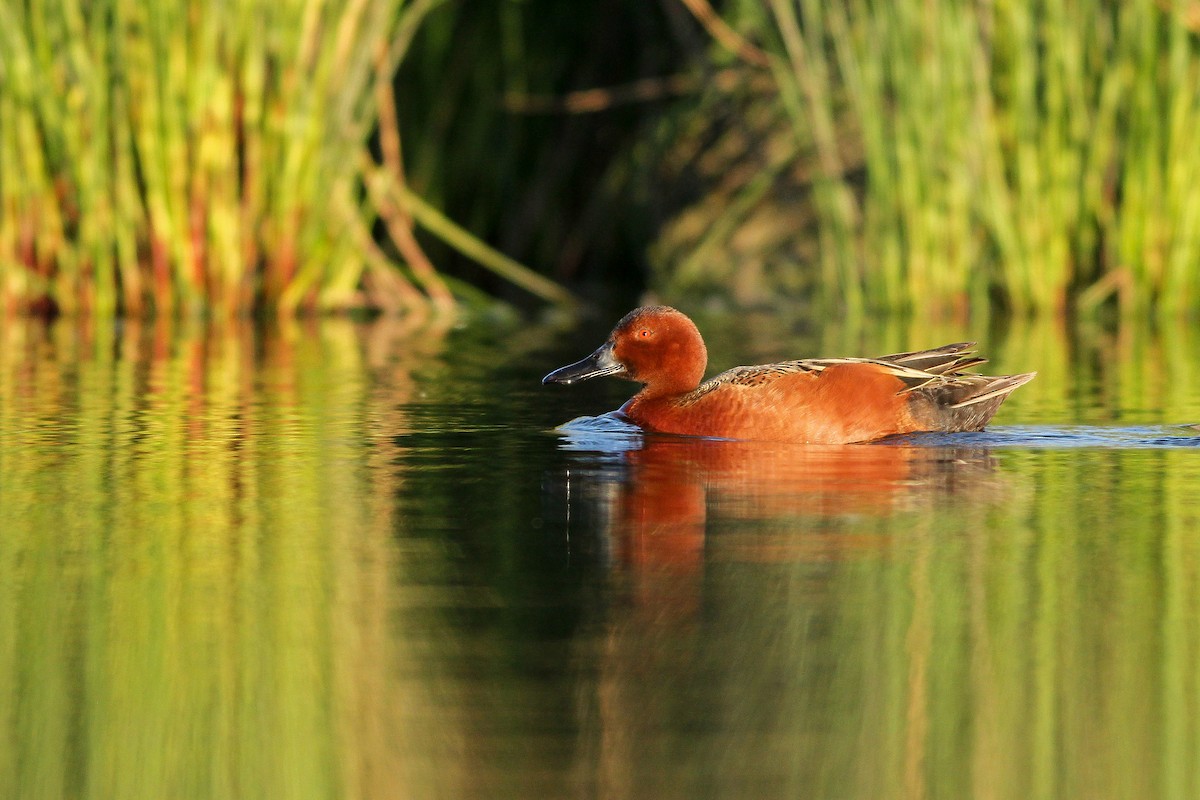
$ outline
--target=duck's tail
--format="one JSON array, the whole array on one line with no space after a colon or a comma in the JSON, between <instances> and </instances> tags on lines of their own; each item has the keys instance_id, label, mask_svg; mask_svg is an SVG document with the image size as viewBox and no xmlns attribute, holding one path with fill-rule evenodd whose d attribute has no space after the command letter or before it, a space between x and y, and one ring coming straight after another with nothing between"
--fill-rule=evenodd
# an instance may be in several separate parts
<instances>
[{"instance_id":1,"label":"duck's tail","mask_svg":"<svg viewBox=\"0 0 1200 800\"><path fill-rule=\"evenodd\" d=\"M981 430L985 427L1008 396L1017 388L1033 379L1037 373L1031 372L1014 375L990 376L962 374L947 375L943 379L914 388L910 393L910 411L931 430L952 432Z\"/></svg>"}]
</instances>

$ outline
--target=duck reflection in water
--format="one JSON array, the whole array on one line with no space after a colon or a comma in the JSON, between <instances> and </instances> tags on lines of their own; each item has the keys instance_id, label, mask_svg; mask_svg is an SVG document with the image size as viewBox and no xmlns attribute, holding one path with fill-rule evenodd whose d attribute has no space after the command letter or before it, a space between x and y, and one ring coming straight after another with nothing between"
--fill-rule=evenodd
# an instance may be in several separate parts
<instances>
[{"instance_id":1,"label":"duck reflection in water","mask_svg":"<svg viewBox=\"0 0 1200 800\"><path fill-rule=\"evenodd\" d=\"M1002 498L1009 489L986 447L920 446L908 443L840 446L757 443L649 434L634 448L622 440L618 463L601 471L573 469L569 515L573 542L593 538L615 568L628 574L637 604L654 606L657 614L690 615L698 607L703 566L715 562L823 562L850 559L882 549L903 534L903 516L958 502L973 504ZM603 446L584 420L563 429L564 447L586 460L585 452Z\"/></svg>"}]
</instances>

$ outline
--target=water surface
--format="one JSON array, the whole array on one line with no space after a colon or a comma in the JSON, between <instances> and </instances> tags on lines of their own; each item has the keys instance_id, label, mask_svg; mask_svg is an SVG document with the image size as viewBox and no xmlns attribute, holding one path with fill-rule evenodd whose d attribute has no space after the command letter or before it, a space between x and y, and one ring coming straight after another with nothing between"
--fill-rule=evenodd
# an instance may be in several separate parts
<instances>
[{"instance_id":1,"label":"water surface","mask_svg":"<svg viewBox=\"0 0 1200 800\"><path fill-rule=\"evenodd\" d=\"M976 332L997 372L1039 370L984 434L909 437L879 445L808 447L646 436L600 416L629 395L628 383L540 387L541 374L590 352L604 332L478 323L454 330L334 321L276 328L100 327L7 322L0 329L0 750L0 795L15 797L853 797L1193 797L1200 794L1200 448L1197 336L1187 331L1067 334L1052 326ZM706 317L714 369L786 356L884 353L964 339L964 332L890 322L855 332L751 317Z\"/></svg>"}]
</instances>

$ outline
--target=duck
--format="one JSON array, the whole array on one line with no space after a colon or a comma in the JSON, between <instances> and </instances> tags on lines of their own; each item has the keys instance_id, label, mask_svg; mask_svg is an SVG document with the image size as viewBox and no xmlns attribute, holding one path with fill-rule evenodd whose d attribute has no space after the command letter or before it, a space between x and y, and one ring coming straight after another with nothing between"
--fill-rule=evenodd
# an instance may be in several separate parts
<instances>
[{"instance_id":1,"label":"duck","mask_svg":"<svg viewBox=\"0 0 1200 800\"><path fill-rule=\"evenodd\" d=\"M924 432L963 432L983 430L1012 391L1036 377L1036 372L996 376L981 375L966 371L987 362L973 352L974 342L960 342L929 349L870 358L844 357L803 359L733 368L704 381L708 352L698 328L687 315L669 306L645 306L631 311L617 323L607 340L586 358L548 373L541 383L569 385L607 375L642 383L642 388L615 413L647 432L726 439L823 444L849 444L875 441L893 436Z\"/></svg>"}]
</instances>

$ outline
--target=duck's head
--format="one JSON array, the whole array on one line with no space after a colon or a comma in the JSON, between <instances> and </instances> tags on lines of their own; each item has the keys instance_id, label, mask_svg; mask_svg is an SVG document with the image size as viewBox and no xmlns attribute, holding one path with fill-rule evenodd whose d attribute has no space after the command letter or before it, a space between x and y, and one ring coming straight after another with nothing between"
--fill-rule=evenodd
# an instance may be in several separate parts
<instances>
[{"instance_id":1,"label":"duck's head","mask_svg":"<svg viewBox=\"0 0 1200 800\"><path fill-rule=\"evenodd\" d=\"M698 329L686 315L670 307L652 306L636 309L625 316L616 326L605 343L590 355L580 361L553 371L542 379L543 384L553 383L570 384L596 377L612 375L646 384L648 390L665 393L686 392L698 387L707 365L707 352Z\"/></svg>"}]
</instances>

